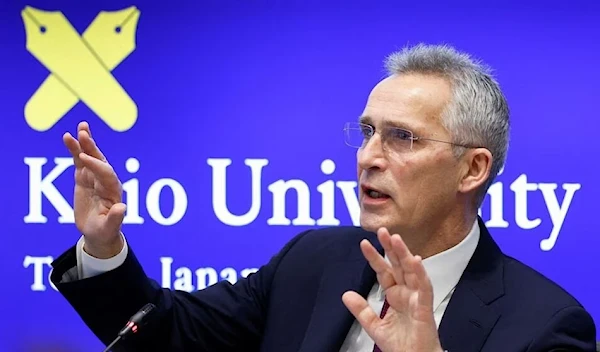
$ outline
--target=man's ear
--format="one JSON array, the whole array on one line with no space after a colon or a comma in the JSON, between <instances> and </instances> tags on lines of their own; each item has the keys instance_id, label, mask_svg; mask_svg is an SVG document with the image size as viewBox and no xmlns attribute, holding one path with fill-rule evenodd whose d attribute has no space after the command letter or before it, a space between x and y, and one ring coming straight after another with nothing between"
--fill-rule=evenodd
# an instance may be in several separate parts
<instances>
[{"instance_id":1,"label":"man's ear","mask_svg":"<svg viewBox=\"0 0 600 352\"><path fill-rule=\"evenodd\" d=\"M491 153L488 149L482 148L469 149L463 157L464 164L463 169L463 173L459 185L459 191L463 193L467 193L475 191L481 187L487 180L490 174L493 158Z\"/></svg>"}]
</instances>

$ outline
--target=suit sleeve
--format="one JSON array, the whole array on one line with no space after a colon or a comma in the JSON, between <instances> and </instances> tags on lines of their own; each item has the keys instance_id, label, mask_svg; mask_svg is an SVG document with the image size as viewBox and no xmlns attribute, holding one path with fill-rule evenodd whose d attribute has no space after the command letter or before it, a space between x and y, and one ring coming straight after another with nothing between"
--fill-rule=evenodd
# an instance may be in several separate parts
<instances>
[{"instance_id":1,"label":"suit sleeve","mask_svg":"<svg viewBox=\"0 0 600 352\"><path fill-rule=\"evenodd\" d=\"M583 351L596 352L596 329L593 319L589 313L580 306L569 306L558 311L539 334L535 337L532 343L527 350L528 352L567 351Z\"/></svg>"},{"instance_id":2,"label":"suit sleeve","mask_svg":"<svg viewBox=\"0 0 600 352\"><path fill-rule=\"evenodd\" d=\"M73 279L77 271L76 246L72 247L53 262L51 278L56 287L95 335L106 345L110 344L131 316L147 303L154 303L156 308L148 324L138 333L119 342L115 351L241 351L258 349L265 322L271 284L280 262L297 241L309 231L296 236L276 255L256 272L232 285L229 281L221 281L205 289L191 293L162 288L156 281L148 278L130 246L124 263L113 270L92 277L79 280Z\"/></svg>"}]
</instances>

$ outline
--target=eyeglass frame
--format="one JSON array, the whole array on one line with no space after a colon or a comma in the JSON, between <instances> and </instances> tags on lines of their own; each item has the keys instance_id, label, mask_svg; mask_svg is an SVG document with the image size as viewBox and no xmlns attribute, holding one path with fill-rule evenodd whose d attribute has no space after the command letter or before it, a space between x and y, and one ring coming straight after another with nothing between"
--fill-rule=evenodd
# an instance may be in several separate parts
<instances>
[{"instance_id":1,"label":"eyeglass frame","mask_svg":"<svg viewBox=\"0 0 600 352\"><path fill-rule=\"evenodd\" d=\"M415 136L415 135L412 131L405 128L394 126L387 126L381 131L377 131L374 126L365 123L359 122L347 122L343 130L347 136L349 129L356 130L361 130L357 128L351 128L351 123L359 127L365 127L371 130L370 136L368 137L368 141L365 136L363 140L368 142L373 137L375 133L380 133L382 140L382 145L385 145L385 141L388 137L390 133L389 131L401 131L407 134L409 136L403 141L410 141L410 146L408 150L413 150L414 141L424 140L438 142L460 147L471 149L476 148L486 148L480 146L465 144L461 144L453 142L419 136ZM346 140L345 144L353 148L362 149L366 145L363 141L363 145L359 146L350 145Z\"/></svg>"}]
</instances>

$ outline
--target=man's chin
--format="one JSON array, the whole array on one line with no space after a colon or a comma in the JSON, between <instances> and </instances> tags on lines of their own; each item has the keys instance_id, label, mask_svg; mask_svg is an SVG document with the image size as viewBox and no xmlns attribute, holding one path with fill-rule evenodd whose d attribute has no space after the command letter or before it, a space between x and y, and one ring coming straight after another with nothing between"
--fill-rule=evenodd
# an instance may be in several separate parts
<instances>
[{"instance_id":1,"label":"man's chin","mask_svg":"<svg viewBox=\"0 0 600 352\"><path fill-rule=\"evenodd\" d=\"M383 217L373 214L361 214L360 219L360 224L361 228L367 231L376 233L379 228L388 226L388 224Z\"/></svg>"}]
</instances>

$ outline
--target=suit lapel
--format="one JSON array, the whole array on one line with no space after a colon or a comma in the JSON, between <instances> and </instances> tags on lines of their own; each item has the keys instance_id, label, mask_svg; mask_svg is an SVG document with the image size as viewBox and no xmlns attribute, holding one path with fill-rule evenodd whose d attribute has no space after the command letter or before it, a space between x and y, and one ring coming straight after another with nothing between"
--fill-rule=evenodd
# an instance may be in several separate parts
<instances>
[{"instance_id":1,"label":"suit lapel","mask_svg":"<svg viewBox=\"0 0 600 352\"><path fill-rule=\"evenodd\" d=\"M300 351L305 352L322 352L338 351L343 343L351 326L355 319L343 303L341 298L344 292L350 290L355 291L366 298L376 279L376 275L362 255L359 245L357 242L350 251L350 255L338 260L326 268L322 275L311 318ZM366 236L376 248L380 249L375 237L368 234Z\"/></svg>"},{"instance_id":2,"label":"suit lapel","mask_svg":"<svg viewBox=\"0 0 600 352\"><path fill-rule=\"evenodd\" d=\"M481 234L477 248L454 292L445 312L438 331L443 349L451 351L456 350L467 352L480 351L487 337L500 317L500 313L493 303L504 294L502 253L487 230L482 220L479 219Z\"/></svg>"}]
</instances>

